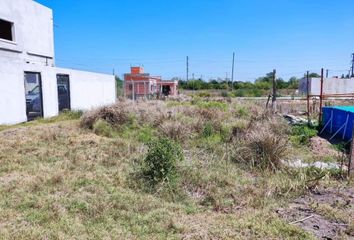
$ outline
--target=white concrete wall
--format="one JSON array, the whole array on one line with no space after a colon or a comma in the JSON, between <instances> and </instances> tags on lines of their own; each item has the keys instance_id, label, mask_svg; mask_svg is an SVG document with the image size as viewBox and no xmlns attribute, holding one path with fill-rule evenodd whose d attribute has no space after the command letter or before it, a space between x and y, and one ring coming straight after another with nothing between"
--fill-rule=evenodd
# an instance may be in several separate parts
<instances>
[{"instance_id":1,"label":"white concrete wall","mask_svg":"<svg viewBox=\"0 0 354 240\"><path fill-rule=\"evenodd\" d=\"M70 82L71 104L71 109L88 110L99 106L111 104L115 102L116 96L115 77L111 75L95 73L68 69L57 68L56 71L59 74L66 74L70 75Z\"/></svg>"},{"instance_id":2,"label":"white concrete wall","mask_svg":"<svg viewBox=\"0 0 354 240\"><path fill-rule=\"evenodd\" d=\"M46 64L46 58L36 56L36 55L45 56L52 59L48 59L48 65L54 65L54 45L53 22L53 17L52 10L32 0L0 0L0 19L6 20L14 23L14 36L16 38L12 42L0 39L0 54L1 56L3 51L12 52L12 56L6 58L19 58L25 62L40 63L44 65Z\"/></svg>"},{"instance_id":3,"label":"white concrete wall","mask_svg":"<svg viewBox=\"0 0 354 240\"><path fill-rule=\"evenodd\" d=\"M0 61L0 124L12 124L27 121L26 112L24 81L24 74L18 66L11 63L5 63Z\"/></svg>"},{"instance_id":4,"label":"white concrete wall","mask_svg":"<svg viewBox=\"0 0 354 240\"><path fill-rule=\"evenodd\" d=\"M326 94L341 94L354 93L354 78L349 79L331 78L326 78L324 79L323 88L323 93ZM321 78L310 78L310 95L320 95L321 82ZM306 78L300 81L300 85L299 87L300 93L306 94L307 89L306 84L307 86L307 82Z\"/></svg>"},{"instance_id":5,"label":"white concrete wall","mask_svg":"<svg viewBox=\"0 0 354 240\"><path fill-rule=\"evenodd\" d=\"M42 66L34 64L21 64L15 65L11 63L0 62L0 124L13 124L27 121L26 110L24 80L24 72L39 72L41 75L42 85L43 107L44 117L50 117L58 115L58 111L57 74L65 74L69 75L70 81L71 109L76 110L88 110L99 106L111 104L115 102L116 98L115 78L111 75L102 74L59 68Z\"/></svg>"}]
</instances>

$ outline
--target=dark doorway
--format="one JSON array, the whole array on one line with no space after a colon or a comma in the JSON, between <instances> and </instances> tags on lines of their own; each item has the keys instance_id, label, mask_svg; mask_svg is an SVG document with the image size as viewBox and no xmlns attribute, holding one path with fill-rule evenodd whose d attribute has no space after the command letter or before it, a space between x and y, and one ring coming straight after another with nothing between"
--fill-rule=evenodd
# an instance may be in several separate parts
<instances>
[{"instance_id":1,"label":"dark doorway","mask_svg":"<svg viewBox=\"0 0 354 240\"><path fill-rule=\"evenodd\" d=\"M25 73L25 90L26 104L26 108L27 120L30 121L40 117L43 117L43 109L42 94L42 90L41 77L40 73L26 72Z\"/></svg>"},{"instance_id":2,"label":"dark doorway","mask_svg":"<svg viewBox=\"0 0 354 240\"><path fill-rule=\"evenodd\" d=\"M162 86L162 94L165 96L169 96L171 91L171 87L168 85L164 85L166 86Z\"/></svg>"},{"instance_id":3,"label":"dark doorway","mask_svg":"<svg viewBox=\"0 0 354 240\"><path fill-rule=\"evenodd\" d=\"M58 100L59 112L61 112L65 110L69 110L71 109L70 98L70 88L69 75L57 75L57 82L58 96Z\"/></svg>"}]
</instances>

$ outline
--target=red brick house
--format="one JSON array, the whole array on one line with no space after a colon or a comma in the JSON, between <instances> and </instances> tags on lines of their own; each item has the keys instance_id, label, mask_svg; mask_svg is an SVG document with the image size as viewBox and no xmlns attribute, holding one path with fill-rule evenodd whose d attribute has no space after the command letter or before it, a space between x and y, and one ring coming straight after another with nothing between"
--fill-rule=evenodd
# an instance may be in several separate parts
<instances>
[{"instance_id":1,"label":"red brick house","mask_svg":"<svg viewBox=\"0 0 354 240\"><path fill-rule=\"evenodd\" d=\"M178 88L178 81L170 81L162 80L160 76L152 76L148 73L145 73L143 67L131 67L131 72L124 75L124 93L126 97L133 99L141 98L144 97L149 98L154 96L158 97L167 96L176 96L178 93L177 86Z\"/></svg>"}]
</instances>

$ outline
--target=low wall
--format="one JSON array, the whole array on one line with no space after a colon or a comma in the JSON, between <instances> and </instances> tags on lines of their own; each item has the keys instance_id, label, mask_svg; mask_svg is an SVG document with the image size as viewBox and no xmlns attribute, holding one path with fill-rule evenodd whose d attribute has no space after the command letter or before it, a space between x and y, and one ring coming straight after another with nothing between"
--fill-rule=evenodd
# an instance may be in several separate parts
<instances>
[{"instance_id":1,"label":"low wall","mask_svg":"<svg viewBox=\"0 0 354 240\"><path fill-rule=\"evenodd\" d=\"M9 63L0 61L0 124L14 124L27 121L26 110L26 104L24 84L24 72L37 72L41 74L42 84L43 106L43 111L44 117L50 117L58 115L58 102L57 83L56 74L65 74L69 75L70 81L70 91L71 109L76 110L88 110L95 107L114 103L116 99L115 78L111 75L102 74L54 67L41 66L33 64Z\"/></svg>"},{"instance_id":2,"label":"low wall","mask_svg":"<svg viewBox=\"0 0 354 240\"><path fill-rule=\"evenodd\" d=\"M349 79L333 78L325 78L323 84L323 94L341 94L354 93L354 78ZM321 83L321 79L319 78L311 78L309 79L310 83L310 95L320 95ZM305 94L307 93L307 78L300 80L299 87L299 89L300 93Z\"/></svg>"}]
</instances>

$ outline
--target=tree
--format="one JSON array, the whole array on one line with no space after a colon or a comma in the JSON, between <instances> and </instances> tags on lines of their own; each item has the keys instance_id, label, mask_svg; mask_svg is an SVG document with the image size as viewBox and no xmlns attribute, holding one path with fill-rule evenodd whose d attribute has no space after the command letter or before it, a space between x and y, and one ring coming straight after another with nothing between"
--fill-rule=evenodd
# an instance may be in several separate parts
<instances>
[{"instance_id":1,"label":"tree","mask_svg":"<svg viewBox=\"0 0 354 240\"><path fill-rule=\"evenodd\" d=\"M311 78L317 78L321 77L319 74L315 73L310 73L309 76ZM306 78L306 75L305 76Z\"/></svg>"},{"instance_id":2,"label":"tree","mask_svg":"<svg viewBox=\"0 0 354 240\"><path fill-rule=\"evenodd\" d=\"M115 76L116 86L116 93L117 97L123 96L124 91L123 88L123 80L122 80L117 76Z\"/></svg>"},{"instance_id":3,"label":"tree","mask_svg":"<svg viewBox=\"0 0 354 240\"><path fill-rule=\"evenodd\" d=\"M300 79L298 79L295 77L291 77L288 82L288 88L291 89L298 89Z\"/></svg>"}]
</instances>

